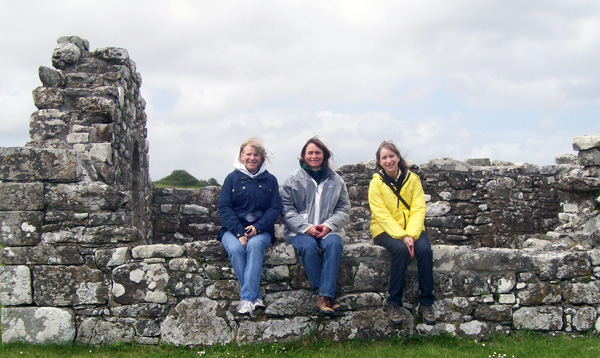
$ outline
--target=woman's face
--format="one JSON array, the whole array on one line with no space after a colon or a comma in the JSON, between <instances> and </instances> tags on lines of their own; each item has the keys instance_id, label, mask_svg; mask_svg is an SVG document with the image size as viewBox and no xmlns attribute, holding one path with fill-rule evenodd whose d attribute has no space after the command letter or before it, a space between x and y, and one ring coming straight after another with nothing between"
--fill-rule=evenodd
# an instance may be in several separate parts
<instances>
[{"instance_id":1,"label":"woman's face","mask_svg":"<svg viewBox=\"0 0 600 358\"><path fill-rule=\"evenodd\" d=\"M240 159L242 163L250 173L254 173L259 168L262 163L262 159L261 155L257 152L255 148L250 145L246 145L240 155Z\"/></svg>"},{"instance_id":2,"label":"woman's face","mask_svg":"<svg viewBox=\"0 0 600 358\"><path fill-rule=\"evenodd\" d=\"M324 158L323 151L317 146L313 143L310 143L306 148L304 156L304 161L310 169L314 170L318 170L322 166Z\"/></svg>"},{"instance_id":3,"label":"woman's face","mask_svg":"<svg viewBox=\"0 0 600 358\"><path fill-rule=\"evenodd\" d=\"M387 174L395 178L398 174L399 169L398 164L400 160L396 153L384 147L380 152L380 156L379 165L384 168Z\"/></svg>"}]
</instances>

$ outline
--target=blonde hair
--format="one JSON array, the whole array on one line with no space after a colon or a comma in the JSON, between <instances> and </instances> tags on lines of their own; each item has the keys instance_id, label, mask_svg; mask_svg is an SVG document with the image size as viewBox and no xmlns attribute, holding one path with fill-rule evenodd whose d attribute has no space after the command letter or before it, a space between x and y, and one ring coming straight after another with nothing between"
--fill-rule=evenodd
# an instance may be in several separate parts
<instances>
[{"instance_id":1,"label":"blonde hair","mask_svg":"<svg viewBox=\"0 0 600 358\"><path fill-rule=\"evenodd\" d=\"M267 159L270 163L270 159L264 146L258 138L252 137L244 141L240 147L240 149L238 157L238 160L241 164L241 155L243 152L246 146L250 146L254 148L257 153L261 156L261 164L265 162Z\"/></svg>"}]
</instances>

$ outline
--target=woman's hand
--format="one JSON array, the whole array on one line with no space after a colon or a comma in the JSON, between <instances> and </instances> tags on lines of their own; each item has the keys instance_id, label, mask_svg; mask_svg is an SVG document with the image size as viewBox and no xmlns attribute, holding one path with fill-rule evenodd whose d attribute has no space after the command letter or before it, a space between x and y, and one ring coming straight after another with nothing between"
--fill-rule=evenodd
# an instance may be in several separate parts
<instances>
[{"instance_id":1,"label":"woman's hand","mask_svg":"<svg viewBox=\"0 0 600 358\"><path fill-rule=\"evenodd\" d=\"M245 235L243 235L249 239L254 236L258 234L257 233L256 228L252 225L248 225L250 226L245 227Z\"/></svg>"},{"instance_id":2,"label":"woman's hand","mask_svg":"<svg viewBox=\"0 0 600 358\"><path fill-rule=\"evenodd\" d=\"M402 240L406 245L409 251L411 259L414 259L414 240L412 237L406 236L402 238Z\"/></svg>"},{"instance_id":3,"label":"woman's hand","mask_svg":"<svg viewBox=\"0 0 600 358\"><path fill-rule=\"evenodd\" d=\"M243 236L239 238L240 243L241 243L245 250L247 247L248 238L245 236Z\"/></svg>"},{"instance_id":4,"label":"woman's hand","mask_svg":"<svg viewBox=\"0 0 600 358\"><path fill-rule=\"evenodd\" d=\"M324 225L320 224L322 225L315 225L310 227L305 233L306 234L315 238L320 239L321 239L327 235L331 230L328 226Z\"/></svg>"}]
</instances>

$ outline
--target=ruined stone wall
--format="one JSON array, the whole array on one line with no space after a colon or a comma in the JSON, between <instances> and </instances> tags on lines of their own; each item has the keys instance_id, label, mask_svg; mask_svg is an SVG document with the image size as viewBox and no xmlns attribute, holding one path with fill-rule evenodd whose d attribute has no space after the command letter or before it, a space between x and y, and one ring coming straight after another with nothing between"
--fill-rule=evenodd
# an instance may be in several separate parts
<instances>
[{"instance_id":1,"label":"ruined stone wall","mask_svg":"<svg viewBox=\"0 0 600 358\"><path fill-rule=\"evenodd\" d=\"M344 309L334 318L325 318L312 311L315 298L293 248L280 240L267 250L260 286L268 309L257 318L240 317L235 314L240 289L224 249L215 239L220 226L216 205L220 188L210 187L200 190L152 189L148 177L144 103L139 93L140 77L124 49L107 48L89 52L87 41L74 37L61 38L53 54L54 69L42 67L39 74L44 85L33 92L39 110L31 116L31 142L24 148L0 148L0 297L3 342L78 342L93 344L135 341L144 344L168 343L187 345L288 341L311 337L333 341L360 338L387 338L398 335L447 333L477 338L524 329L548 332L600 332L600 218L598 214L600 182L600 136L575 138L574 146L579 155L557 157L557 165L542 167L477 159L461 162L450 159L434 159L424 165L410 167L421 177L427 197L427 229L433 244L437 325L425 326L416 316L418 297L416 268L411 265L404 299L407 318L401 328L388 324L385 301L389 271L388 252L370 242L367 190L374 166L372 162L345 166L338 170L347 184L353 206L338 281L338 300ZM282 226L277 224L277 235L281 237Z\"/></svg>"}]
</instances>

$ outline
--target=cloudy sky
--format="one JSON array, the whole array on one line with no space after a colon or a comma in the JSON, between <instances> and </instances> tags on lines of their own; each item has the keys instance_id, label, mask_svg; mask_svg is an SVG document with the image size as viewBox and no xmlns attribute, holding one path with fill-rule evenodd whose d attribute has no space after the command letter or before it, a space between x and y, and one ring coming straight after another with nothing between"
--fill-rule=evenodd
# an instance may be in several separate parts
<instances>
[{"instance_id":1,"label":"cloudy sky","mask_svg":"<svg viewBox=\"0 0 600 358\"><path fill-rule=\"evenodd\" d=\"M125 47L143 77L142 94L147 103L151 179L158 180L176 169L184 169L200 179L216 178L221 183L231 168L240 143L252 135L260 138L272 153L270 169L282 182L297 166L298 153L306 140L316 134L331 148L337 166L371 160L380 141L393 139L407 158L421 165L436 157L489 159L552 165L557 154L572 153L573 136L600 134L600 3L596 0L524 1L520 0L320 1L234 1L174 0L168 1L0 0L0 146L23 146L28 140L28 119L35 109L30 91L41 84L37 75L38 66L51 66L50 58L59 36L76 35L88 40L91 50L104 47Z\"/></svg>"}]
</instances>

